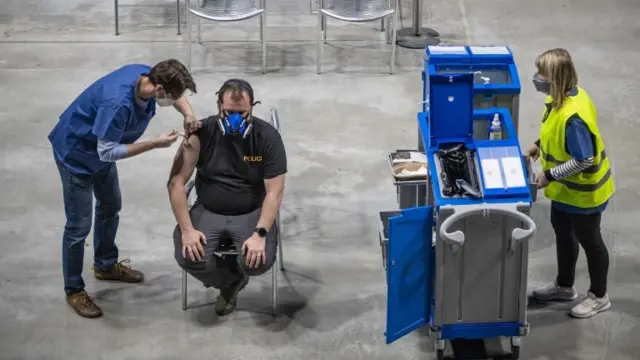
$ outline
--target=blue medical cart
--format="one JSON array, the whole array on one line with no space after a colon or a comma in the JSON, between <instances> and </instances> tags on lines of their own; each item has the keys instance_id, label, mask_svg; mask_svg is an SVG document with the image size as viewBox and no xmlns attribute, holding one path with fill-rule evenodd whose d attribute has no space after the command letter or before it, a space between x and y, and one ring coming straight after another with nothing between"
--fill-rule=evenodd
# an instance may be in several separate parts
<instances>
[{"instance_id":1,"label":"blue medical cart","mask_svg":"<svg viewBox=\"0 0 640 360\"><path fill-rule=\"evenodd\" d=\"M428 184L431 188L432 197L426 201L428 205L380 214L381 237L385 237L384 261L386 266L388 291L386 341L389 344L425 325L429 325L430 335L434 340L438 360L444 359L446 340L510 337L513 357L517 360L522 336L527 335L529 327L526 318L527 292L528 241L535 235L536 224L529 216L532 201L528 171L523 160L510 110L505 108L474 109L474 74L468 71L429 74L429 108L418 115L419 128L426 151L429 171ZM472 151L482 193L481 199L457 195L450 197L443 195L437 150L461 143ZM474 129L474 124L480 122L488 124L498 113L503 129L503 140L487 140ZM431 241L435 231L435 243Z\"/></svg>"}]
</instances>

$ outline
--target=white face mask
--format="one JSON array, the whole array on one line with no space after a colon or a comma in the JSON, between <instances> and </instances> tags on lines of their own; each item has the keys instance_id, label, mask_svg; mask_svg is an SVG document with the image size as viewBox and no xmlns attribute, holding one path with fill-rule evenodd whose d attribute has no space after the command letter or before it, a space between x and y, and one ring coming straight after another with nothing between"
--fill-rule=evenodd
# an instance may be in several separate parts
<instances>
[{"instance_id":1,"label":"white face mask","mask_svg":"<svg viewBox=\"0 0 640 360\"><path fill-rule=\"evenodd\" d=\"M160 97L158 92L156 92L156 101L158 105L158 106L163 107L173 106L175 102L176 101L172 99L168 97L167 96L165 91L165 97Z\"/></svg>"}]
</instances>

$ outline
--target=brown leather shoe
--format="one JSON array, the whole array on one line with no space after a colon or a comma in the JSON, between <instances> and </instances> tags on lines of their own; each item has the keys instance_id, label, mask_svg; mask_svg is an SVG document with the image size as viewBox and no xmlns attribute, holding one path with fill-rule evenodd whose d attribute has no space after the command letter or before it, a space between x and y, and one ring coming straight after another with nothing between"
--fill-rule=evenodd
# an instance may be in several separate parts
<instances>
[{"instance_id":1,"label":"brown leather shoe","mask_svg":"<svg viewBox=\"0 0 640 360\"><path fill-rule=\"evenodd\" d=\"M129 260L125 259L118 263L117 263L111 268L107 270L100 270L94 269L94 277L99 280L104 280L119 281L129 283L139 283L144 281L144 275L140 271L134 270L129 266Z\"/></svg>"},{"instance_id":2,"label":"brown leather shoe","mask_svg":"<svg viewBox=\"0 0 640 360\"><path fill-rule=\"evenodd\" d=\"M66 296L67 303L74 309L77 314L83 317L88 318L96 318L102 316L102 312L100 308L96 305L91 297L84 291L80 291Z\"/></svg>"}]
</instances>

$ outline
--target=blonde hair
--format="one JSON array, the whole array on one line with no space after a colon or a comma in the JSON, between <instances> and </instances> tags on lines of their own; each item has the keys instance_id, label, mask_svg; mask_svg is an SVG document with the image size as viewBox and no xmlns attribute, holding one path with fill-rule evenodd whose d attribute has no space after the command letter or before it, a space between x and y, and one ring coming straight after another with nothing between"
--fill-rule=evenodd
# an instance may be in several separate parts
<instances>
[{"instance_id":1,"label":"blonde hair","mask_svg":"<svg viewBox=\"0 0 640 360\"><path fill-rule=\"evenodd\" d=\"M568 51L561 48L557 48L546 51L537 57L535 64L539 74L549 82L550 86L549 94L552 99L552 107L559 110L564 104L569 95L570 91L577 86L578 80L574 64Z\"/></svg>"}]
</instances>

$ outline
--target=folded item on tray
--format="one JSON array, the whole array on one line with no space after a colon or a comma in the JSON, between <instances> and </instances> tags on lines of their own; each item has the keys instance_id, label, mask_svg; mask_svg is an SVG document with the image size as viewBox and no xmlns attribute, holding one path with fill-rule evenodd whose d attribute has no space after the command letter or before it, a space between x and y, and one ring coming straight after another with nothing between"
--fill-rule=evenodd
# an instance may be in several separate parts
<instances>
[{"instance_id":1,"label":"folded item on tray","mask_svg":"<svg viewBox=\"0 0 640 360\"><path fill-rule=\"evenodd\" d=\"M422 175L426 176L427 174L427 172L426 167L421 167L415 170L403 169L402 169L398 175L405 176Z\"/></svg>"},{"instance_id":2,"label":"folded item on tray","mask_svg":"<svg viewBox=\"0 0 640 360\"><path fill-rule=\"evenodd\" d=\"M420 152L408 151L402 151L392 155L392 165L400 164L405 163L414 163L425 164L427 163L427 159L425 154Z\"/></svg>"},{"instance_id":3,"label":"folded item on tray","mask_svg":"<svg viewBox=\"0 0 640 360\"><path fill-rule=\"evenodd\" d=\"M408 162L397 164L392 166L393 176L399 179L425 179L427 175L427 168L426 164Z\"/></svg>"}]
</instances>

